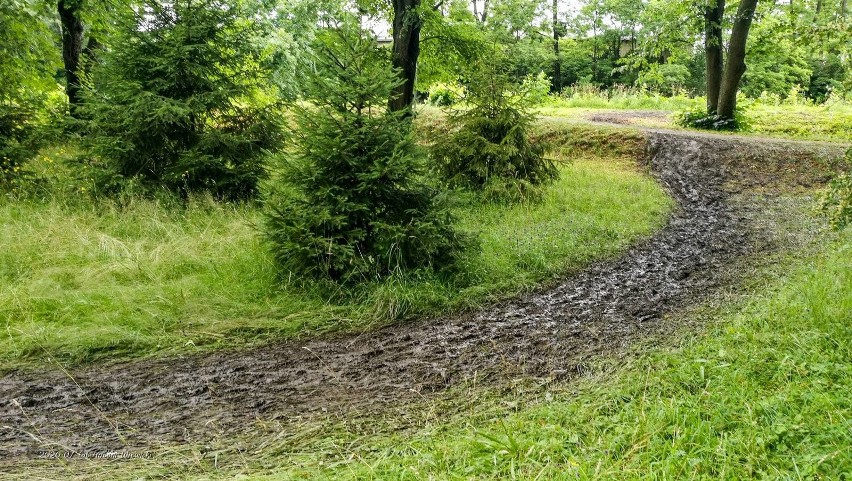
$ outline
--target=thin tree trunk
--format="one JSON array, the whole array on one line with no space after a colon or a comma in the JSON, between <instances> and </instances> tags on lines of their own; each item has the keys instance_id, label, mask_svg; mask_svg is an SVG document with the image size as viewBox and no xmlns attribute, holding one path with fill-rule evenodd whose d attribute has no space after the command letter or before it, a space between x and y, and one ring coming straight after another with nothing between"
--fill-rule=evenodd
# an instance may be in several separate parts
<instances>
[{"instance_id":1,"label":"thin tree trunk","mask_svg":"<svg viewBox=\"0 0 852 481\"><path fill-rule=\"evenodd\" d=\"M848 4L848 0L842 0L841 3L840 10L840 14L842 18L845 18L847 13Z\"/></svg>"},{"instance_id":2,"label":"thin tree trunk","mask_svg":"<svg viewBox=\"0 0 852 481\"><path fill-rule=\"evenodd\" d=\"M488 10L489 4L489 0L483 0L483 9L481 15L481 23L485 23L487 19Z\"/></svg>"},{"instance_id":3,"label":"thin tree trunk","mask_svg":"<svg viewBox=\"0 0 852 481\"><path fill-rule=\"evenodd\" d=\"M554 44L554 70L552 86L554 92L560 92L562 88L561 75L561 63L559 47L559 38L560 36L558 20L558 0L553 0L552 5L553 36Z\"/></svg>"},{"instance_id":4,"label":"thin tree trunk","mask_svg":"<svg viewBox=\"0 0 852 481\"><path fill-rule=\"evenodd\" d=\"M392 61L394 68L400 69L404 82L393 91L389 103L390 111L398 111L409 109L414 100L414 92L418 57L420 52L420 33L422 26L422 22L416 9L420 6L420 0L393 0L393 38Z\"/></svg>"},{"instance_id":5,"label":"thin tree trunk","mask_svg":"<svg viewBox=\"0 0 852 481\"><path fill-rule=\"evenodd\" d=\"M716 112L724 66L723 59L723 20L725 4L725 0L715 0L712 6L707 6L704 13L705 19L705 39L706 69L706 106L708 115L714 115Z\"/></svg>"},{"instance_id":6,"label":"thin tree trunk","mask_svg":"<svg viewBox=\"0 0 852 481\"><path fill-rule=\"evenodd\" d=\"M727 61L720 89L720 94L716 114L723 118L733 118L736 107L736 97L740 81L746 70L745 58L747 38L753 19L758 0L742 0L740 4L734 21L727 54Z\"/></svg>"},{"instance_id":7,"label":"thin tree trunk","mask_svg":"<svg viewBox=\"0 0 852 481\"><path fill-rule=\"evenodd\" d=\"M80 80L79 76L80 60L83 47L84 26L79 16L79 2L64 0L58 0L58 12L62 28L62 55L66 79L66 93L68 97L71 116L75 116L80 102L79 94L80 88Z\"/></svg>"}]
</instances>

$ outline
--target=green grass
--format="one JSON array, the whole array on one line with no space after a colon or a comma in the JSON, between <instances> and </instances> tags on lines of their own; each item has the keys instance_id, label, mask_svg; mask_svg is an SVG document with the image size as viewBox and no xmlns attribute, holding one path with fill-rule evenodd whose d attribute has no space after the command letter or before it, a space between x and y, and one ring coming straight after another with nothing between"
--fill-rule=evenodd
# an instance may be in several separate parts
<instances>
[{"instance_id":1,"label":"green grass","mask_svg":"<svg viewBox=\"0 0 852 481\"><path fill-rule=\"evenodd\" d=\"M140 478L285 480L294 479L458 480L467 479L651 479L668 480L691 479L850 479L852 472L852 303L852 228L815 253L794 256L771 268L751 286L753 293L725 308L711 310L718 319L697 332L692 328L670 343L643 346L644 352L566 386L548 382L499 392L466 386L435 400L378 418L353 418L307 421L257 422L251 437L216 440L212 445L155 448L152 458L122 463L78 460L64 465L43 461L31 466L27 476L59 470L67 479L101 477L109 466L109 479Z\"/></svg>"},{"instance_id":2,"label":"green grass","mask_svg":"<svg viewBox=\"0 0 852 481\"><path fill-rule=\"evenodd\" d=\"M849 142L852 138L852 105L844 103L836 103L823 106L801 105L767 105L756 102L745 107L746 117L751 124L751 131L756 134L800 139Z\"/></svg>"},{"instance_id":3,"label":"green grass","mask_svg":"<svg viewBox=\"0 0 852 481\"><path fill-rule=\"evenodd\" d=\"M749 128L739 134L806 140L849 142L852 137L852 103L841 101L832 101L822 105L813 105L801 100L775 101L760 99L744 99L739 103ZM610 93L593 89L574 92L558 97L551 97L536 109L541 115L566 119L581 120L615 111L654 111L665 114L702 109L705 103L704 97L668 96L633 90L616 90ZM622 121L635 126L683 129L673 123L671 115L664 117L648 115L631 117Z\"/></svg>"},{"instance_id":4,"label":"green grass","mask_svg":"<svg viewBox=\"0 0 852 481\"><path fill-rule=\"evenodd\" d=\"M376 435L359 438L351 433L321 442L326 456L307 460L295 456L279 460L279 468L260 471L251 479L289 479L294 476L328 479L844 479L852 478L852 316L852 230L847 230L839 241L826 247L822 254L799 261L791 274L750 299L699 336L685 336L677 348L656 348L612 374L586 379L573 391L554 391L487 401L448 422L430 421L415 433L406 436ZM293 468L290 463L302 462L304 466Z\"/></svg>"},{"instance_id":5,"label":"green grass","mask_svg":"<svg viewBox=\"0 0 852 481\"><path fill-rule=\"evenodd\" d=\"M0 364L7 367L52 359L71 364L91 361L237 345L285 337L308 336L322 331L363 329L397 320L469 308L532 287L616 252L660 226L673 204L652 180L618 159L580 159L562 168L562 179L546 190L540 203L510 206L474 204L457 208L461 229L479 232L483 248L464 257L460 275L450 279L427 276L371 284L354 292L344 292L332 298L279 281L258 227L262 217L257 207L220 205L197 198L184 207L137 199L128 202L94 201L78 192L63 200L0 198L0 320L4 329L0 338ZM41 158L41 171L54 169L53 153Z\"/></svg>"},{"instance_id":6,"label":"green grass","mask_svg":"<svg viewBox=\"0 0 852 481\"><path fill-rule=\"evenodd\" d=\"M640 110L686 110L699 107L704 103L703 97L692 97L679 93L675 95L666 95L640 88L634 87L617 86L607 90L587 85L566 88L559 96L551 96L547 99L546 106L556 108L593 109Z\"/></svg>"}]
</instances>

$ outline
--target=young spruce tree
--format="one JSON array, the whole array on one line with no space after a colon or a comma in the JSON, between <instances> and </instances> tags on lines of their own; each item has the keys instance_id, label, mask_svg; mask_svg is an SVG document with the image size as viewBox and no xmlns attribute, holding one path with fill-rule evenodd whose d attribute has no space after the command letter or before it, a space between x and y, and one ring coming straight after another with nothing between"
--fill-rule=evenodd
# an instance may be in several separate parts
<instances>
[{"instance_id":1,"label":"young spruce tree","mask_svg":"<svg viewBox=\"0 0 852 481\"><path fill-rule=\"evenodd\" d=\"M287 171L282 179L289 185L270 200L267 230L275 258L284 272L312 278L329 279L343 283L367 281L422 268L440 269L453 263L463 243L452 227L452 218L434 190L423 182L423 167L411 134L411 122L404 112L390 112L387 107L389 97L401 81L375 40L356 27L345 25L320 34L316 47L315 70L303 83L306 103L292 105L295 118L295 146L288 152Z\"/></svg>"},{"instance_id":2,"label":"young spruce tree","mask_svg":"<svg viewBox=\"0 0 852 481\"><path fill-rule=\"evenodd\" d=\"M262 161L267 150L277 148L281 142L279 111L268 91L267 79L271 76L261 42L265 25L257 20L243 0L144 0L135 6L135 13L124 19L112 47L95 73L84 107L84 116L89 119L89 141L96 159L104 165L106 186L120 186L126 179L137 179L149 187L169 189L185 195L193 191L207 191L222 199L245 199L256 195L258 182L265 172Z\"/></svg>"},{"instance_id":3,"label":"young spruce tree","mask_svg":"<svg viewBox=\"0 0 852 481\"><path fill-rule=\"evenodd\" d=\"M450 112L449 117L453 130L450 135L437 139L432 146L431 155L442 176L451 184L482 192L489 198L500 200L522 199L528 197L535 187L552 181L558 177L558 170L552 161L544 156L546 145L531 141L531 130L536 117L527 106L529 102L521 87L511 83L498 51L491 56L471 66L466 76L464 102L468 108Z\"/></svg>"}]
</instances>

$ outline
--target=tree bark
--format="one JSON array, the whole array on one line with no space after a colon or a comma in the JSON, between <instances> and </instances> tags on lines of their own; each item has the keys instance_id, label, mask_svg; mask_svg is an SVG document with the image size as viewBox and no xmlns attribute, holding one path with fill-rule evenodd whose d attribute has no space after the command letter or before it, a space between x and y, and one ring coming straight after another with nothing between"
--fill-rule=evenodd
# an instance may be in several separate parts
<instances>
[{"instance_id":1,"label":"tree bark","mask_svg":"<svg viewBox=\"0 0 852 481\"><path fill-rule=\"evenodd\" d=\"M841 1L840 12L840 17L845 18L847 13L848 5L848 0L843 0Z\"/></svg>"},{"instance_id":2,"label":"tree bark","mask_svg":"<svg viewBox=\"0 0 852 481\"><path fill-rule=\"evenodd\" d=\"M559 42L560 32L558 20L558 0L553 0L552 5L553 36L554 44L554 70L552 86L554 92L560 92L562 88L561 75L561 63L559 47Z\"/></svg>"},{"instance_id":3,"label":"tree bark","mask_svg":"<svg viewBox=\"0 0 852 481\"><path fill-rule=\"evenodd\" d=\"M723 20L725 5L725 0L713 0L712 5L705 6L705 39L704 43L706 58L706 100L707 114L713 116L716 112L724 67L723 56Z\"/></svg>"},{"instance_id":4,"label":"tree bark","mask_svg":"<svg viewBox=\"0 0 852 481\"><path fill-rule=\"evenodd\" d=\"M80 62L83 46L84 27L79 15L80 2L72 0L59 0L57 5L62 29L62 55L66 80L66 92L69 102L69 107L71 115L76 117L77 109L80 102L79 92L81 87L79 74Z\"/></svg>"},{"instance_id":5,"label":"tree bark","mask_svg":"<svg viewBox=\"0 0 852 481\"><path fill-rule=\"evenodd\" d=\"M722 80L717 108L717 115L723 118L733 118L736 105L736 97L740 81L746 70L745 58L747 38L753 19L758 0L742 0L740 4L734 21L727 54L727 62Z\"/></svg>"},{"instance_id":6,"label":"tree bark","mask_svg":"<svg viewBox=\"0 0 852 481\"><path fill-rule=\"evenodd\" d=\"M410 108L414 100L414 92L418 57L420 52L420 33L422 26L422 22L416 9L420 6L420 0L393 0L393 38L392 59L393 67L399 69L402 75L403 81L392 93L388 106L391 111L400 111Z\"/></svg>"}]
</instances>

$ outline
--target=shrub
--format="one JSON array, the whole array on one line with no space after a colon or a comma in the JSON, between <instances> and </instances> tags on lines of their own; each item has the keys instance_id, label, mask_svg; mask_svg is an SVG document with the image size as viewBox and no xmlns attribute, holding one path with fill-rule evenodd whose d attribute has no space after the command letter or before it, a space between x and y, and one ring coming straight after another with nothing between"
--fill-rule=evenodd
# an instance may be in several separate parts
<instances>
[{"instance_id":1,"label":"shrub","mask_svg":"<svg viewBox=\"0 0 852 481\"><path fill-rule=\"evenodd\" d=\"M524 96L531 105L539 105L545 103L549 98L550 90L552 83L550 78L543 72L540 72L536 75L530 74L523 78L520 88L520 94Z\"/></svg>"},{"instance_id":2,"label":"shrub","mask_svg":"<svg viewBox=\"0 0 852 481\"><path fill-rule=\"evenodd\" d=\"M736 111L734 118L724 118L717 115L708 115L705 109L700 108L676 113L674 116L674 122L678 125L685 127L721 131L749 131L750 125L748 121L741 111Z\"/></svg>"},{"instance_id":3,"label":"shrub","mask_svg":"<svg viewBox=\"0 0 852 481\"><path fill-rule=\"evenodd\" d=\"M303 85L309 104L292 104L296 126L294 147L287 153L283 188L270 199L266 228L274 257L284 273L348 283L375 279L420 268L439 269L453 264L464 243L452 228L452 218L438 195L422 181L423 168L411 135L411 121L404 112L391 112L386 108L389 95L401 81L374 39L363 37L363 32L353 26L325 32L318 40L315 73L308 76Z\"/></svg>"},{"instance_id":4,"label":"shrub","mask_svg":"<svg viewBox=\"0 0 852 481\"><path fill-rule=\"evenodd\" d=\"M0 110L0 184L5 185L10 183L20 175L24 163L35 154L27 126L28 120L27 114L19 109L14 109L4 106Z\"/></svg>"},{"instance_id":5,"label":"shrub","mask_svg":"<svg viewBox=\"0 0 852 481\"><path fill-rule=\"evenodd\" d=\"M57 86L54 76L58 67L59 58L53 39L52 24L45 19L49 14L43 2L27 0L3 0L0 4L0 73L0 189L7 190L28 174L24 164L36 154L44 136L43 127L51 116L46 114L47 100L51 91L56 92Z\"/></svg>"},{"instance_id":6,"label":"shrub","mask_svg":"<svg viewBox=\"0 0 852 481\"><path fill-rule=\"evenodd\" d=\"M531 141L530 132L536 116L527 108L528 100L525 96L514 94L523 90L510 84L505 72L490 65L480 66L470 74L465 99L469 109L451 112L448 119L453 130L451 134L434 142L431 150L432 158L444 178L452 185L495 193L503 191L512 192L520 191L531 193L535 186L547 183L558 177L558 170L552 161L544 157L545 144ZM512 185L504 189L494 184L507 183Z\"/></svg>"},{"instance_id":7,"label":"shrub","mask_svg":"<svg viewBox=\"0 0 852 481\"><path fill-rule=\"evenodd\" d=\"M459 101L462 95L460 87L442 83L438 83L429 88L429 101L432 105L444 107L454 105Z\"/></svg>"},{"instance_id":8,"label":"shrub","mask_svg":"<svg viewBox=\"0 0 852 481\"><path fill-rule=\"evenodd\" d=\"M822 211L827 217L831 226L837 229L841 229L852 222L852 175L844 173L835 177L821 197L820 202L820 207ZM852 148L847 153L847 158L852 162Z\"/></svg>"},{"instance_id":9,"label":"shrub","mask_svg":"<svg viewBox=\"0 0 852 481\"><path fill-rule=\"evenodd\" d=\"M66 105L51 110L52 106L46 103L45 99L40 96L35 98L19 98L17 103L0 103L0 190L20 189L25 184L31 186L38 181L37 177L25 164L35 157L40 149L55 137L58 129L56 124L61 123L61 111Z\"/></svg>"},{"instance_id":10,"label":"shrub","mask_svg":"<svg viewBox=\"0 0 852 481\"><path fill-rule=\"evenodd\" d=\"M207 191L221 199L245 199L256 195L258 181L266 173L262 162L267 151L281 144L278 109L266 91L270 74L265 66L260 38L264 33L264 25L249 17L243 3L218 0L178 0L171 2L148 0L143 3L146 15L134 15L122 23L118 39L94 76L95 89L88 91L83 113L89 118L89 148L103 168L101 186L119 188L124 181L135 178L151 188L164 188L186 195L192 191Z\"/></svg>"}]
</instances>

